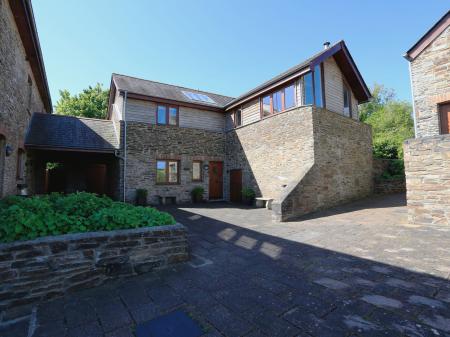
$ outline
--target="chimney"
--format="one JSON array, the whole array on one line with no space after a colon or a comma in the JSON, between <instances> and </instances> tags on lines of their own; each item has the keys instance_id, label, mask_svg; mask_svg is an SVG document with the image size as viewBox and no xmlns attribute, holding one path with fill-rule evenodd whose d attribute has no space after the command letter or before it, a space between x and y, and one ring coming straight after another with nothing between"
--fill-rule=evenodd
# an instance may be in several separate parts
<instances>
[{"instance_id":1,"label":"chimney","mask_svg":"<svg viewBox=\"0 0 450 337\"><path fill-rule=\"evenodd\" d=\"M327 41L323 43L324 49L328 49L330 45L330 42Z\"/></svg>"}]
</instances>

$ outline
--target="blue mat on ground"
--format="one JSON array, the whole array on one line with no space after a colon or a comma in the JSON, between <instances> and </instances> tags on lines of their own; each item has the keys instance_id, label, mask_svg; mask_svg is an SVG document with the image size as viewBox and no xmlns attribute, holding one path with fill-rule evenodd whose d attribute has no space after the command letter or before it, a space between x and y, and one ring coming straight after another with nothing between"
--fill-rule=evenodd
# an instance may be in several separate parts
<instances>
[{"instance_id":1,"label":"blue mat on ground","mask_svg":"<svg viewBox=\"0 0 450 337\"><path fill-rule=\"evenodd\" d=\"M154 319L136 326L136 337L200 337L203 333L201 327L190 317L184 312L178 310Z\"/></svg>"}]
</instances>

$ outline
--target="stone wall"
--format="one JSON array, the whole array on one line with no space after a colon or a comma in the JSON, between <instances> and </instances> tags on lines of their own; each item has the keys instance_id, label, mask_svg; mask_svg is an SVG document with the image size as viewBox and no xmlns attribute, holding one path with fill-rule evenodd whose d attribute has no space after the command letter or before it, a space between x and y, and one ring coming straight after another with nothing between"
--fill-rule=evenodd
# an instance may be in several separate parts
<instances>
[{"instance_id":1,"label":"stone wall","mask_svg":"<svg viewBox=\"0 0 450 337\"><path fill-rule=\"evenodd\" d=\"M188 260L189 256L186 228L180 224L168 226L151 227L128 230L73 234L41 238L29 241L0 244L0 278L1 282L0 297L0 309L60 296L70 291L97 286L109 279L119 277L144 273L164 268L174 263Z\"/></svg>"},{"instance_id":2,"label":"stone wall","mask_svg":"<svg viewBox=\"0 0 450 337\"><path fill-rule=\"evenodd\" d=\"M304 171L308 170L313 162L313 150L312 107L303 107L294 109L230 131L226 133L226 165L227 171L234 169L242 169L243 187L253 188L259 196L278 199L288 185L298 182ZM229 174L224 174L226 196L229 197Z\"/></svg>"},{"instance_id":3,"label":"stone wall","mask_svg":"<svg viewBox=\"0 0 450 337\"><path fill-rule=\"evenodd\" d=\"M450 223L450 135L440 135L442 136L429 137L407 140L404 144L404 152L407 194L408 214L410 223L424 225L444 225L448 226Z\"/></svg>"},{"instance_id":4,"label":"stone wall","mask_svg":"<svg viewBox=\"0 0 450 337\"><path fill-rule=\"evenodd\" d=\"M136 190L142 188L148 190L148 202L156 204L158 200L157 196L176 196L178 202L187 202L191 201L190 191L197 186L201 186L205 189L204 198L208 199L209 178L207 170L203 170L202 182L192 182L192 160L200 160L204 165L211 161L224 161L225 145L225 138L224 133L197 129L158 125L135 122L127 122L127 158L126 181L126 197L128 202L134 202ZM156 163L157 159L166 159L179 160L181 164L180 169L180 184L174 185L156 185Z\"/></svg>"},{"instance_id":5,"label":"stone wall","mask_svg":"<svg viewBox=\"0 0 450 337\"><path fill-rule=\"evenodd\" d=\"M312 113L314 140L314 160L310 168L297 183L287 187L284 194L278 201L273 204L273 216L275 220L284 221L315 211L327 208L353 200L368 196L373 191L372 166L372 152L371 129L368 125L343 116L325 109L313 108Z\"/></svg>"},{"instance_id":6,"label":"stone wall","mask_svg":"<svg viewBox=\"0 0 450 337\"><path fill-rule=\"evenodd\" d=\"M271 117L256 123L244 126L228 132L226 144L227 171L241 168L243 173L243 186L255 189L257 196L274 198L273 209L274 219L283 221L297 216L369 195L372 191L372 154L370 126L327 110L310 107L300 107ZM229 172L225 176L225 190L229 195Z\"/></svg>"},{"instance_id":7,"label":"stone wall","mask_svg":"<svg viewBox=\"0 0 450 337\"><path fill-rule=\"evenodd\" d=\"M45 109L35 83L36 83L24 50L9 4L7 0L0 0L0 63L1 67L0 76L0 138L4 138L4 143L11 145L13 150L12 154L5 158L1 150L0 153L0 197L17 193L17 184L27 182L27 174L20 180L16 179L18 150L23 147L26 129L32 112L44 112Z\"/></svg>"},{"instance_id":8,"label":"stone wall","mask_svg":"<svg viewBox=\"0 0 450 337\"><path fill-rule=\"evenodd\" d=\"M406 185L405 178L388 179L380 179L381 175L389 168L392 159L388 159L374 158L373 161L373 169L374 189L374 193L378 194L382 194L405 193L406 191Z\"/></svg>"},{"instance_id":9,"label":"stone wall","mask_svg":"<svg viewBox=\"0 0 450 337\"><path fill-rule=\"evenodd\" d=\"M421 137L439 135L440 131L438 109L438 104L450 101L450 35L450 25L446 30L425 49L416 59L411 62L411 74L413 90L417 132L416 137Z\"/></svg>"}]
</instances>

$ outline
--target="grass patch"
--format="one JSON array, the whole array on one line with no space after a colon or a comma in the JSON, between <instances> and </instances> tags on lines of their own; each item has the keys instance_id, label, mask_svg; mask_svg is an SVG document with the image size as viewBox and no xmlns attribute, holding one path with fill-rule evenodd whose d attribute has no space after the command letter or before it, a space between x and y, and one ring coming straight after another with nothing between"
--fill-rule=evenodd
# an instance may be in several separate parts
<instances>
[{"instance_id":1,"label":"grass patch","mask_svg":"<svg viewBox=\"0 0 450 337\"><path fill-rule=\"evenodd\" d=\"M39 237L72 233L100 231L107 231L119 229L128 229L175 224L175 220L170 214L148 207L139 207L120 202L116 202L105 196L100 197L90 193L80 192L67 195L55 193L49 195L26 198L15 196L7 197L0 201L0 242L9 242L21 240L29 240Z\"/></svg>"}]
</instances>

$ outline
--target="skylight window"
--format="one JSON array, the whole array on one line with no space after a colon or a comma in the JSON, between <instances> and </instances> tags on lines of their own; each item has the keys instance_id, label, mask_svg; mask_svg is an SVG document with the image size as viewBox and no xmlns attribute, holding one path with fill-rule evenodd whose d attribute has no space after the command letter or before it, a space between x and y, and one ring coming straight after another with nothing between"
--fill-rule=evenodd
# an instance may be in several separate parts
<instances>
[{"instance_id":1,"label":"skylight window","mask_svg":"<svg viewBox=\"0 0 450 337\"><path fill-rule=\"evenodd\" d=\"M182 91L185 96L190 99L193 100L207 103L216 104L216 102L208 96L204 94L191 92L187 91Z\"/></svg>"}]
</instances>

